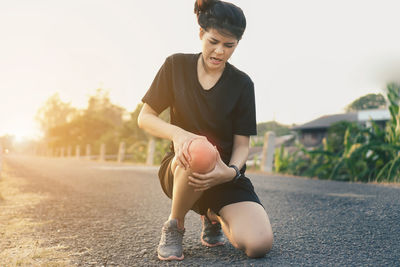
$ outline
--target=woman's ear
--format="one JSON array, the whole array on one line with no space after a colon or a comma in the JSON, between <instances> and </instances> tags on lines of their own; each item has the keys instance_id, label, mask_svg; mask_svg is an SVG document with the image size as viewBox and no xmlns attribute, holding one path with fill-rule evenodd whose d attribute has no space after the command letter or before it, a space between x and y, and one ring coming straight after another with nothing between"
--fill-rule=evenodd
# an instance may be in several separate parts
<instances>
[{"instance_id":1,"label":"woman's ear","mask_svg":"<svg viewBox=\"0 0 400 267\"><path fill-rule=\"evenodd\" d=\"M200 39L201 41L204 35L205 31L204 29L200 27L199 34Z\"/></svg>"}]
</instances>

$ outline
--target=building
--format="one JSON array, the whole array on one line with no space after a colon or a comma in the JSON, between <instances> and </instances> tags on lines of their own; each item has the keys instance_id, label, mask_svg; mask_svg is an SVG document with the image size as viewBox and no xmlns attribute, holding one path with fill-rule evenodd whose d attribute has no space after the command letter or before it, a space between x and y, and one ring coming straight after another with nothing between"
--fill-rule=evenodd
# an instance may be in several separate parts
<instances>
[{"instance_id":1,"label":"building","mask_svg":"<svg viewBox=\"0 0 400 267\"><path fill-rule=\"evenodd\" d=\"M313 147L317 146L321 144L324 137L326 137L327 133L329 127L334 124L341 121L356 122L367 127L371 126L371 120L383 127L390 118L390 114L389 110L383 109L373 109L369 110L364 110L356 112L347 113L330 115L326 115L301 125L290 128L298 133L298 139L304 146L309 147Z\"/></svg>"}]
</instances>

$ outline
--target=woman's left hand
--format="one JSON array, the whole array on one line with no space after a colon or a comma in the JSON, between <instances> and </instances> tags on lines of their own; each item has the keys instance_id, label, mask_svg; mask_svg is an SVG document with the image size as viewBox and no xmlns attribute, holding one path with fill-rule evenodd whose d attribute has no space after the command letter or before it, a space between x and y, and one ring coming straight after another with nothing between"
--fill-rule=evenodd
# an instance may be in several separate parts
<instances>
[{"instance_id":1,"label":"woman's left hand","mask_svg":"<svg viewBox=\"0 0 400 267\"><path fill-rule=\"evenodd\" d=\"M205 174L193 173L188 177L189 181L189 185L193 186L196 192L200 191L204 191L212 187L232 180L236 173L235 170L229 167L223 162L217 149L216 150L217 158L215 168L211 171Z\"/></svg>"}]
</instances>

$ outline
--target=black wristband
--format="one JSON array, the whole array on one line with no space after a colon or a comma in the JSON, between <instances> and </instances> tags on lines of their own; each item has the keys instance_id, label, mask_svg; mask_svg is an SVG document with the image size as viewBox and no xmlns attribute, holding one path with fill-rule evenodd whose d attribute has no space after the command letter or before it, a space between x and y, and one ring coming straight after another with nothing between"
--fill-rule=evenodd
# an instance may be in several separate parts
<instances>
[{"instance_id":1,"label":"black wristband","mask_svg":"<svg viewBox=\"0 0 400 267\"><path fill-rule=\"evenodd\" d=\"M239 170L237 166L233 165L229 165L229 167L234 169L236 173L236 176L231 180L235 183L242 175Z\"/></svg>"}]
</instances>

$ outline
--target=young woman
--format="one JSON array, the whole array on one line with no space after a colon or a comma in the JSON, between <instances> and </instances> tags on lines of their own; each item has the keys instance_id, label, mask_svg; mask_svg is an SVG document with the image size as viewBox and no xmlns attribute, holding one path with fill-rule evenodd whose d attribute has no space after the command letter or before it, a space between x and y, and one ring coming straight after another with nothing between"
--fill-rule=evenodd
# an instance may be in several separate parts
<instances>
[{"instance_id":1,"label":"young woman","mask_svg":"<svg viewBox=\"0 0 400 267\"><path fill-rule=\"evenodd\" d=\"M201 215L203 229L201 236L202 244L210 247L222 245L224 240L221 228L233 246L244 251L250 257L263 257L272 247L273 235L268 216L254 190L252 183L245 175L245 165L249 149L249 135L256 135L255 103L253 82L246 74L227 62L238 45L246 26L246 19L241 9L233 4L216 0L197 0L195 4L195 11L200 28L199 34L202 45L202 52L197 54L175 54L168 57L157 74L150 88L142 100L144 104L138 119L139 126L155 136L172 140L171 152L166 154L161 164L159 175L161 186L166 195L172 199L171 214L163 226L161 238L158 248L158 257L162 260L180 260L184 259L182 244L184 232L184 219L187 212L192 209ZM192 172L189 165L191 158L187 148L195 138L208 139L217 149L217 162L214 169L204 174ZM170 106L171 124L161 120L157 115Z\"/></svg>"}]
</instances>

